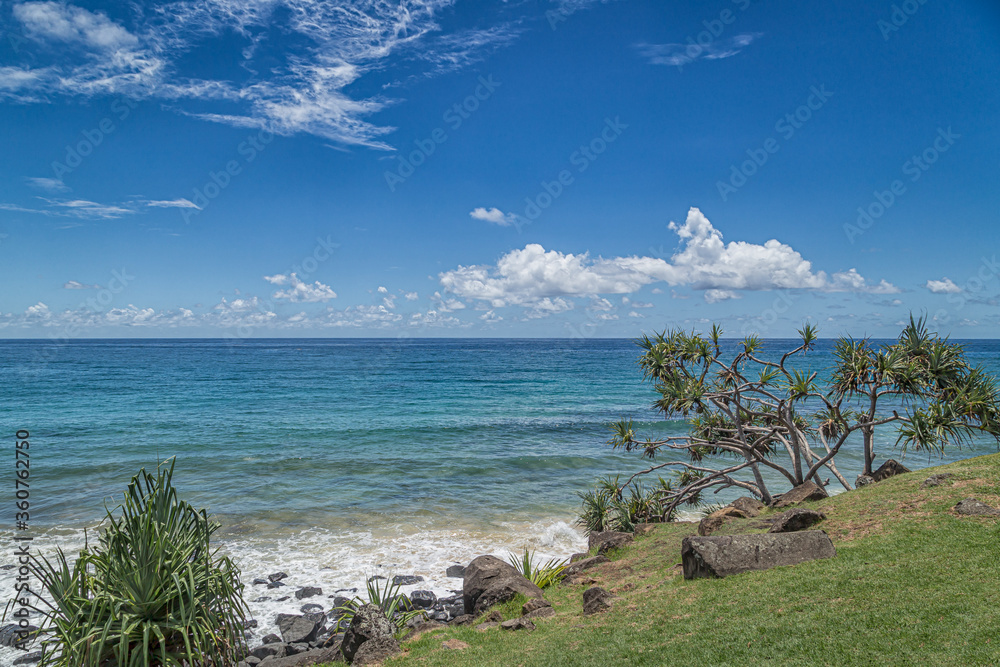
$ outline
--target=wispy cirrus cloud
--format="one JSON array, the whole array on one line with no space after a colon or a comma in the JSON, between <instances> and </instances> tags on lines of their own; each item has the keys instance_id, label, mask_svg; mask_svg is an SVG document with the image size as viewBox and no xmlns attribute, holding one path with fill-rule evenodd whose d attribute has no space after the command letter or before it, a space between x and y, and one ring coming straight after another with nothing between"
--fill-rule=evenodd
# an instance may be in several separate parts
<instances>
[{"instance_id":1,"label":"wispy cirrus cloud","mask_svg":"<svg viewBox=\"0 0 1000 667\"><path fill-rule=\"evenodd\" d=\"M635 46L641 56L645 58L650 64L675 66L680 68L698 60L718 60L735 56L757 39L763 35L759 33L744 33L727 38L715 40L706 44L692 43L685 44L677 43L655 44L641 43Z\"/></svg>"},{"instance_id":2,"label":"wispy cirrus cloud","mask_svg":"<svg viewBox=\"0 0 1000 667\"><path fill-rule=\"evenodd\" d=\"M267 130L281 134L308 133L341 144L391 149L385 138L394 128L372 122L369 118L395 100L379 96L359 96L347 89L365 76L392 80L435 75L464 68L515 39L520 31L516 21L498 20L496 25L443 32L438 16L454 4L454 0L404 0L394 3L311 0L202 0L136 5L120 16L59 2L23 2L13 6L10 27L35 42L40 58L0 68L0 98L39 103L57 96L87 97L109 95L172 100L180 112L208 121ZM210 61L194 62L186 55L204 47L230 50L243 75L214 69ZM224 107L206 108L210 102L225 102Z\"/></svg>"},{"instance_id":3,"label":"wispy cirrus cloud","mask_svg":"<svg viewBox=\"0 0 1000 667\"><path fill-rule=\"evenodd\" d=\"M67 192L71 189L64 184L62 180L57 178L39 177L30 177L26 179L29 185L38 189L53 193L60 193Z\"/></svg>"},{"instance_id":4,"label":"wispy cirrus cloud","mask_svg":"<svg viewBox=\"0 0 1000 667\"><path fill-rule=\"evenodd\" d=\"M169 200L151 200L139 199L123 203L105 204L82 199L58 199L43 197L36 197L44 204L39 208L0 202L0 210L35 214L55 217L74 218L81 220L112 220L139 213L145 208L198 208L195 204L184 198ZM37 180L56 180L54 179L33 179Z\"/></svg>"}]
</instances>

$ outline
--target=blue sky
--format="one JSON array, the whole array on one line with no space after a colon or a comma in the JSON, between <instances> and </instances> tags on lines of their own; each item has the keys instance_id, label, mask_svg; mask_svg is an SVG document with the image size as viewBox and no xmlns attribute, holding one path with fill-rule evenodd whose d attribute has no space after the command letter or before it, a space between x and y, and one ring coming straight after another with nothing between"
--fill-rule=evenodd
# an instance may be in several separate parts
<instances>
[{"instance_id":1,"label":"blue sky","mask_svg":"<svg viewBox=\"0 0 1000 667\"><path fill-rule=\"evenodd\" d=\"M628 337L669 327L704 329L714 320L731 335L784 336L811 320L823 335L894 335L909 312L926 313L937 328L958 337L999 337L1000 10L991 2L764 3L751 0L676 3L586 0L353 2L216 0L172 3L6 2L0 4L0 120L4 137L0 184L0 336L69 338L101 336L491 336Z\"/></svg>"}]
</instances>

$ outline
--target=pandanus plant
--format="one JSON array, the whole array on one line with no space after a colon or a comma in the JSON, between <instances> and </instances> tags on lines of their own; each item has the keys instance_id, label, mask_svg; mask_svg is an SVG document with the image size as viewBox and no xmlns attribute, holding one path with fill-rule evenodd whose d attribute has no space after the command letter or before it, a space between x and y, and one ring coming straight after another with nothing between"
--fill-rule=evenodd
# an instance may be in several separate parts
<instances>
[{"instance_id":1,"label":"pandanus plant","mask_svg":"<svg viewBox=\"0 0 1000 667\"><path fill-rule=\"evenodd\" d=\"M793 366L791 362L815 347L818 331L809 324L799 331L801 342L774 360L762 356L763 341L755 336L746 337L733 351L723 354L720 328L714 325L709 335L672 331L639 338L639 365L659 396L654 405L668 418L682 417L688 420L687 434L660 438L641 438L630 419L613 424L610 445L654 459L664 451L679 452L687 456L652 465L627 479L610 495L619 497L643 475L669 467L681 471L675 480L656 491L660 520L670 520L680 504L691 502L709 489L717 491L734 486L771 504L774 494L764 476L790 486L820 480L820 473L827 470L846 489L853 488L835 466L835 458L853 434L860 434L864 456L864 473L870 475L875 457L875 429L895 422L900 449L942 452L947 445L963 445L984 434L1000 442L1000 396L993 378L967 362L962 346L928 331L924 318L912 318L894 343L876 347L870 340L843 338L835 343L829 383L822 387L817 374ZM584 511L594 514L594 507L585 503ZM893 401L895 408L885 409L885 401Z\"/></svg>"},{"instance_id":2,"label":"pandanus plant","mask_svg":"<svg viewBox=\"0 0 1000 667\"><path fill-rule=\"evenodd\" d=\"M123 503L107 513L106 524L94 549L86 546L72 563L60 549L52 561L42 556L33 557L30 569L45 591L37 593L32 608L44 616L40 635L44 652L40 667L157 667L203 666L224 667L234 665L245 656L244 623L248 610L243 599L238 567L211 547L210 538L220 525L210 520L205 510L198 510L180 498L172 484L173 460L159 468L156 476L142 469L130 482Z\"/></svg>"}]
</instances>

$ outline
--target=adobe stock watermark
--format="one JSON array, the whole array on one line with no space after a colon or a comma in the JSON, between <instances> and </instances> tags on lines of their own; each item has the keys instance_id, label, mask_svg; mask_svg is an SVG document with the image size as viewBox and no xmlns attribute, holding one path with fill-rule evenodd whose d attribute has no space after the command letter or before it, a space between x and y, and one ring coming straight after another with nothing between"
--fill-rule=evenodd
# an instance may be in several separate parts
<instances>
[{"instance_id":1,"label":"adobe stock watermark","mask_svg":"<svg viewBox=\"0 0 1000 667\"><path fill-rule=\"evenodd\" d=\"M723 202L727 201L729 196L737 192L767 163L771 156L777 153L783 145L772 135L766 139L759 148L750 148L746 150L748 159L739 164L731 164L729 180L725 181L717 180L716 187ZM833 95L824 85L810 87L810 93L802 104L792 111L786 114L775 123L774 130L784 141L788 141L807 123L813 118L815 112L821 109Z\"/></svg>"},{"instance_id":2,"label":"adobe stock watermark","mask_svg":"<svg viewBox=\"0 0 1000 667\"><path fill-rule=\"evenodd\" d=\"M416 172L437 149L437 147L448 140L449 135L443 126L439 126L430 132L426 138L413 140L415 148L404 155L399 153L395 158L398 162L395 169L384 171L384 178L390 191L395 192L396 188ZM492 75L477 77L478 84L470 95L446 109L442 115L443 122L453 131L457 131L480 107L482 103L490 99L502 84L494 79Z\"/></svg>"},{"instance_id":3,"label":"adobe stock watermark","mask_svg":"<svg viewBox=\"0 0 1000 667\"><path fill-rule=\"evenodd\" d=\"M617 139L628 127L617 115L614 119L606 118L603 127L598 134L587 143L579 146L567 159L577 174L583 174ZM548 209L575 181L574 171L568 168L560 170L552 181L543 180L540 184L541 189L534 197L526 197L523 215L514 223L520 232L521 220L532 222L538 219L544 210Z\"/></svg>"},{"instance_id":4,"label":"adobe stock watermark","mask_svg":"<svg viewBox=\"0 0 1000 667\"><path fill-rule=\"evenodd\" d=\"M190 223L191 216L201 213L231 184L233 178L241 174L246 166L252 163L274 138L274 134L267 130L261 130L254 134L248 135L246 139L238 144L236 151L240 159L229 159L220 171L210 171L207 180L200 188L194 187L191 201L196 208L186 208L180 209L181 215L185 223Z\"/></svg>"},{"instance_id":5,"label":"adobe stock watermark","mask_svg":"<svg viewBox=\"0 0 1000 667\"><path fill-rule=\"evenodd\" d=\"M723 8L715 18L702 21L703 30L694 35L688 35L684 55L688 60L678 60L675 64L679 71L683 70L684 65L697 59L710 49L716 40L722 37L727 28L736 22L739 15L730 8ZM752 4L751 0L732 0L732 4L736 5L740 13L744 12Z\"/></svg>"},{"instance_id":6,"label":"adobe stock watermark","mask_svg":"<svg viewBox=\"0 0 1000 667\"><path fill-rule=\"evenodd\" d=\"M862 235L869 229L908 191L906 183L901 179L894 179L886 190L882 191L877 190L873 191L873 200L867 205L859 206L857 210L858 216L854 223L844 223L843 228L849 242L853 245L857 237ZM906 160L901 167L902 174L909 177L909 182L916 182L936 163L940 156L951 148L961 136L953 132L950 126L946 129L938 128L937 135L928 147Z\"/></svg>"},{"instance_id":7,"label":"adobe stock watermark","mask_svg":"<svg viewBox=\"0 0 1000 667\"><path fill-rule=\"evenodd\" d=\"M746 320L743 324L740 331L742 338L751 335L757 335L765 337L771 332L772 328L779 320L781 316L789 312L794 303L795 293L788 290L776 290L776 296L769 306L763 309L756 318Z\"/></svg>"},{"instance_id":8,"label":"adobe stock watermark","mask_svg":"<svg viewBox=\"0 0 1000 667\"><path fill-rule=\"evenodd\" d=\"M55 179L60 180L66 175L72 172L82 164L86 158L92 154L117 128L114 118L109 115L101 119L96 126L82 131L79 139L65 147L65 154L61 161L57 160L52 162L51 166ZM137 106L135 102L126 98L120 98L112 102L110 109L119 122L126 120Z\"/></svg>"},{"instance_id":9,"label":"adobe stock watermark","mask_svg":"<svg viewBox=\"0 0 1000 667\"><path fill-rule=\"evenodd\" d=\"M904 0L901 4L892 4L890 13L889 20L879 19L876 24L883 37L884 41L888 41L893 33L898 32L908 21L912 16L916 14L923 5L926 4L927 0Z\"/></svg>"}]
</instances>

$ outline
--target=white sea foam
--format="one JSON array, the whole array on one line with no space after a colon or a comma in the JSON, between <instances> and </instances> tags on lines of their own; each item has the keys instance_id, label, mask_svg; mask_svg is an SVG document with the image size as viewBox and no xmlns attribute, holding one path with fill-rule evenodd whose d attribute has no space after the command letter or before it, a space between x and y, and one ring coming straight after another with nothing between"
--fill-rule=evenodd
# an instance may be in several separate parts
<instances>
[{"instance_id":1,"label":"white sea foam","mask_svg":"<svg viewBox=\"0 0 1000 667\"><path fill-rule=\"evenodd\" d=\"M534 552L536 561L565 557L586 549L586 536L562 517L532 522L507 522L487 527L396 524L362 530L334 530L317 527L276 535L254 531L249 534L224 536L219 542L222 552L230 556L240 568L246 588L244 592L251 614L259 623L249 639L251 646L258 645L265 634L277 632L276 618L279 613L298 614L303 604L320 604L327 611L333 607L333 595L365 597L365 581L372 575L392 576L398 574L423 576L424 582L400 588L405 593L421 589L443 597L462 590L462 580L445 576L446 569L453 564L467 565L477 555L492 554L506 560L510 553L520 555L525 547ZM61 547L68 555L77 553L84 543L83 531L52 530L34 539L35 553L50 555ZM271 589L250 582L280 570L288 574L283 587ZM0 570L0 596L6 597L13 594L17 570ZM300 600L295 598L295 591L306 586L321 587L323 595ZM21 652L3 647L0 651L0 667L7 667ZM0 554L0 565L17 565L12 552Z\"/></svg>"}]
</instances>

